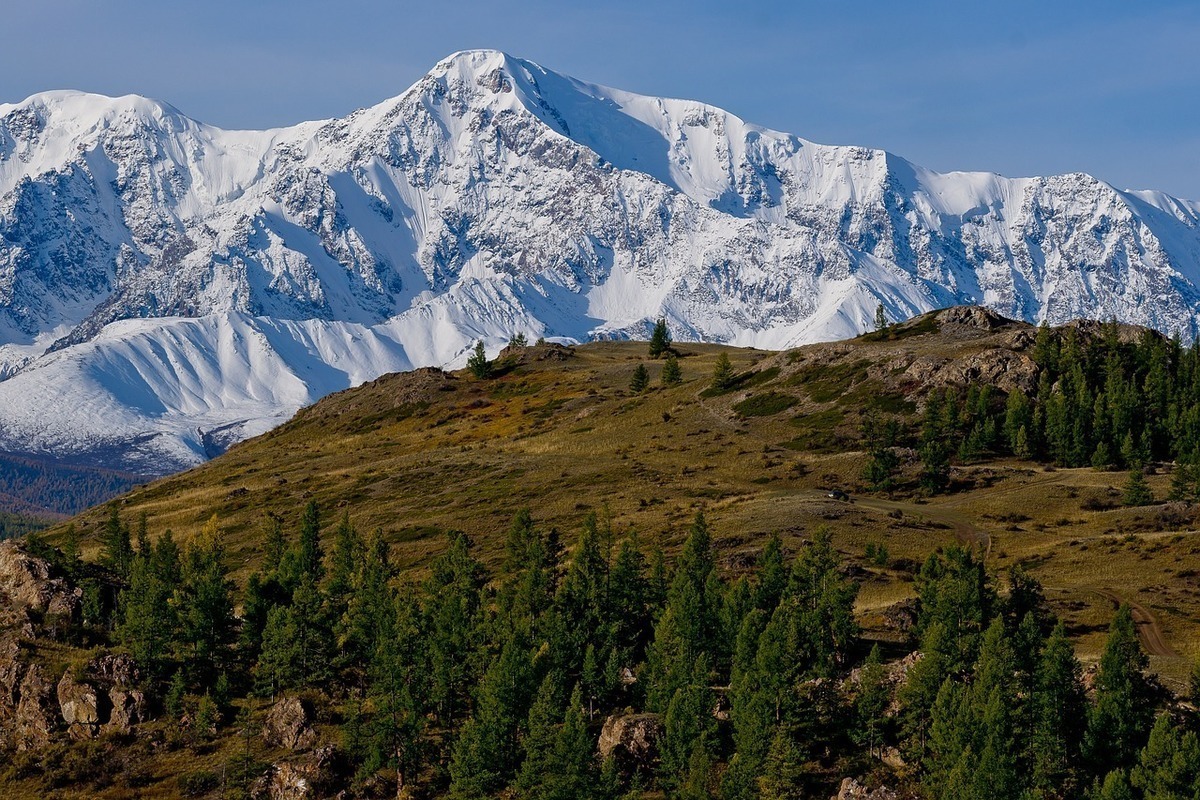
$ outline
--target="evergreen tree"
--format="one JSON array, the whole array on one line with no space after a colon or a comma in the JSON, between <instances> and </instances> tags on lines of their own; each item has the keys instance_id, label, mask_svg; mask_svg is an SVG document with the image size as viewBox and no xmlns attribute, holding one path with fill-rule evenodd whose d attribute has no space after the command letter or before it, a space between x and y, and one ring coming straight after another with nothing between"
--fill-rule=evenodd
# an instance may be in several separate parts
<instances>
[{"instance_id":1,"label":"evergreen tree","mask_svg":"<svg viewBox=\"0 0 1200 800\"><path fill-rule=\"evenodd\" d=\"M522 795L532 796L547 783L556 745L559 722L563 719L562 684L562 675L551 671L542 681L528 715L522 745L524 757L514 786Z\"/></svg>"},{"instance_id":2,"label":"evergreen tree","mask_svg":"<svg viewBox=\"0 0 1200 800\"><path fill-rule=\"evenodd\" d=\"M899 466L899 460L893 449L889 446L878 446L870 451L868 463L863 472L863 479L873 491L887 492L893 488L895 475Z\"/></svg>"},{"instance_id":3,"label":"evergreen tree","mask_svg":"<svg viewBox=\"0 0 1200 800\"><path fill-rule=\"evenodd\" d=\"M479 670L478 655L481 619L481 591L485 581L485 573L481 564L470 555L470 540L463 532L451 532L449 549L432 563L430 579L425 584L424 628L428 655L429 702L440 724L450 725L466 711L469 691Z\"/></svg>"},{"instance_id":4,"label":"evergreen tree","mask_svg":"<svg viewBox=\"0 0 1200 800\"><path fill-rule=\"evenodd\" d=\"M804 781L806 773L804 753L792 735L782 727L776 731L772 739L761 773L758 777L758 797L762 800L800 800L808 796Z\"/></svg>"},{"instance_id":5,"label":"evergreen tree","mask_svg":"<svg viewBox=\"0 0 1200 800\"><path fill-rule=\"evenodd\" d=\"M134 554L128 526L122 523L117 506L113 503L101 533L101 563L114 571L120 578L124 579L128 577Z\"/></svg>"},{"instance_id":6,"label":"evergreen tree","mask_svg":"<svg viewBox=\"0 0 1200 800\"><path fill-rule=\"evenodd\" d=\"M1155 499L1145 479L1144 472L1140 468L1131 470L1124 490L1123 499L1124 504L1128 506L1140 506L1152 504Z\"/></svg>"},{"instance_id":7,"label":"evergreen tree","mask_svg":"<svg viewBox=\"0 0 1200 800\"><path fill-rule=\"evenodd\" d=\"M934 494L941 492L949 485L950 475L950 462L944 444L939 440L934 440L924 444L920 450L922 462L922 469L920 477L920 485L927 493ZM873 473L870 478L878 477Z\"/></svg>"},{"instance_id":8,"label":"evergreen tree","mask_svg":"<svg viewBox=\"0 0 1200 800\"><path fill-rule=\"evenodd\" d=\"M475 378L481 380L489 378L492 374L493 366L487 357L483 342L480 339L475 345L467 361L467 368Z\"/></svg>"},{"instance_id":9,"label":"evergreen tree","mask_svg":"<svg viewBox=\"0 0 1200 800\"><path fill-rule=\"evenodd\" d=\"M169 581L176 570L165 569L152 554L135 556L130 572L129 586L120 595L121 616L117 628L117 637L152 679L161 677L173 649L177 622L174 607L171 602L175 584Z\"/></svg>"},{"instance_id":10,"label":"evergreen tree","mask_svg":"<svg viewBox=\"0 0 1200 800\"><path fill-rule=\"evenodd\" d=\"M233 583L229 578L217 527L217 517L213 515L196 542L185 550L175 600L179 615L179 641L185 665L198 680L210 680L219 672L229 655L229 648L235 637L235 620L233 612Z\"/></svg>"},{"instance_id":11,"label":"evergreen tree","mask_svg":"<svg viewBox=\"0 0 1200 800\"><path fill-rule=\"evenodd\" d=\"M1157 720L1130 776L1130 785L1141 791L1146 800L1169 800L1200 797L1200 742L1195 731L1185 730L1173 724L1169 714L1163 714Z\"/></svg>"},{"instance_id":12,"label":"evergreen tree","mask_svg":"<svg viewBox=\"0 0 1200 800\"><path fill-rule=\"evenodd\" d=\"M653 330L649 344L649 354L651 358L658 358L667 353L670 349L672 342L668 327L665 318L660 318L656 323Z\"/></svg>"},{"instance_id":13,"label":"evergreen tree","mask_svg":"<svg viewBox=\"0 0 1200 800\"><path fill-rule=\"evenodd\" d=\"M649 374L644 364L639 363L633 373L630 383L630 391L636 394L644 392L649 387Z\"/></svg>"},{"instance_id":14,"label":"evergreen tree","mask_svg":"<svg viewBox=\"0 0 1200 800\"><path fill-rule=\"evenodd\" d=\"M708 685L708 662L702 657L694 663L690 676L675 692L668 706L664 719L664 733L661 745L661 770L663 783L669 787L678 787L686 778L696 747L707 750L715 744L712 711L714 704L712 693Z\"/></svg>"},{"instance_id":15,"label":"evergreen tree","mask_svg":"<svg viewBox=\"0 0 1200 800\"><path fill-rule=\"evenodd\" d=\"M347 609L354 582L362 561L365 546L362 539L350 522L348 512L344 512L335 532L326 594L329 605L329 615L333 621L340 622Z\"/></svg>"},{"instance_id":16,"label":"evergreen tree","mask_svg":"<svg viewBox=\"0 0 1200 800\"><path fill-rule=\"evenodd\" d=\"M875 757L882 744L882 738L886 722L886 712L891 699L890 692L878 645L874 645L860 671L860 682L855 703L855 709L858 722L857 733L859 742L867 747L869 756Z\"/></svg>"},{"instance_id":17,"label":"evergreen tree","mask_svg":"<svg viewBox=\"0 0 1200 800\"><path fill-rule=\"evenodd\" d=\"M543 800L600 800L594 758L594 742L587 729L580 688L576 687L569 701L548 767L549 778L544 787Z\"/></svg>"},{"instance_id":18,"label":"evergreen tree","mask_svg":"<svg viewBox=\"0 0 1200 800\"><path fill-rule=\"evenodd\" d=\"M887 315L883 304L881 302L877 304L874 317L874 325L876 331L883 331L888 327L889 323Z\"/></svg>"},{"instance_id":19,"label":"evergreen tree","mask_svg":"<svg viewBox=\"0 0 1200 800\"><path fill-rule=\"evenodd\" d=\"M661 381L663 385L670 386L682 383L682 373L678 358L673 353L669 353L666 357L661 374Z\"/></svg>"},{"instance_id":20,"label":"evergreen tree","mask_svg":"<svg viewBox=\"0 0 1200 800\"><path fill-rule=\"evenodd\" d=\"M1086 716L1086 700L1080 679L1081 669L1061 621L1055 627L1045 646L1037 674L1036 692L1033 698L1034 726L1028 747L1032 757L1032 787L1048 796L1057 791L1064 791L1069 795L1078 784L1080 749Z\"/></svg>"},{"instance_id":21,"label":"evergreen tree","mask_svg":"<svg viewBox=\"0 0 1200 800\"><path fill-rule=\"evenodd\" d=\"M1107 773L1102 784L1097 783L1091 794L1091 800L1135 800L1136 797L1130 784L1126 770L1117 769Z\"/></svg>"},{"instance_id":22,"label":"evergreen tree","mask_svg":"<svg viewBox=\"0 0 1200 800\"><path fill-rule=\"evenodd\" d=\"M1151 690L1144 673L1149 662L1139 643L1131 610L1128 605L1121 605L1114 618L1095 680L1095 702L1088 716L1084 753L1096 776L1115 768L1126 768L1132 766L1151 726L1154 710Z\"/></svg>"},{"instance_id":23,"label":"evergreen tree","mask_svg":"<svg viewBox=\"0 0 1200 800\"><path fill-rule=\"evenodd\" d=\"M675 570L667 596L667 606L655 629L655 639L649 655L648 671L649 675L648 706L661 713L666 711L677 690L685 686L701 656L708 655L711 663L721 660L722 653L711 652L719 642L721 587L714 574L714 559L709 531L703 514L697 514Z\"/></svg>"},{"instance_id":24,"label":"evergreen tree","mask_svg":"<svg viewBox=\"0 0 1200 800\"><path fill-rule=\"evenodd\" d=\"M711 388L717 391L725 391L732 387L734 380L734 373L732 364L726 352L721 352L718 356L714 368L711 381Z\"/></svg>"}]
</instances>

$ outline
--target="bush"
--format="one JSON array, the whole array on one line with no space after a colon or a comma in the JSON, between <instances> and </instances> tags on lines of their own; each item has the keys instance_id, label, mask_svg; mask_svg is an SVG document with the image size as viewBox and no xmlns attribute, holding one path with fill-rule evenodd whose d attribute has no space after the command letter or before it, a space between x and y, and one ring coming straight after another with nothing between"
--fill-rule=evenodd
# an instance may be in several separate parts
<instances>
[{"instance_id":1,"label":"bush","mask_svg":"<svg viewBox=\"0 0 1200 800\"><path fill-rule=\"evenodd\" d=\"M186 797L196 797L209 793L218 787L220 782L218 775L210 771L199 771L181 775L178 781L181 794Z\"/></svg>"}]
</instances>

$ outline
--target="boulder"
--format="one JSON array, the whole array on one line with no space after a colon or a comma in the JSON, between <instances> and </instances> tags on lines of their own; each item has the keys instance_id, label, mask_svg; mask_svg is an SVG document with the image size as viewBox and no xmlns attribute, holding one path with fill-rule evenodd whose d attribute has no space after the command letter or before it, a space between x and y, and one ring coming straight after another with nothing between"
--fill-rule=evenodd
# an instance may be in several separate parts
<instances>
[{"instance_id":1,"label":"boulder","mask_svg":"<svg viewBox=\"0 0 1200 800\"><path fill-rule=\"evenodd\" d=\"M94 686L75 679L69 669L58 682L56 693L62 717L67 726L68 734L74 739L94 738L99 733L102 719L101 695Z\"/></svg>"},{"instance_id":2,"label":"boulder","mask_svg":"<svg viewBox=\"0 0 1200 800\"><path fill-rule=\"evenodd\" d=\"M853 778L845 778L842 782L838 793L832 800L898 800L899 796L896 792L886 787L881 787L874 789L870 789Z\"/></svg>"},{"instance_id":3,"label":"boulder","mask_svg":"<svg viewBox=\"0 0 1200 800\"><path fill-rule=\"evenodd\" d=\"M312 725L310 712L303 701L296 697L281 697L272 707L268 713L264 724L263 737L268 745L279 746L292 750L301 750L313 747L317 740L317 735Z\"/></svg>"},{"instance_id":4,"label":"boulder","mask_svg":"<svg viewBox=\"0 0 1200 800\"><path fill-rule=\"evenodd\" d=\"M656 714L630 714L628 715L612 715L605 720L601 732L598 745L599 754L604 759L612 757L621 762L639 767L648 766L658 757L658 745L664 733L664 729L661 717Z\"/></svg>"},{"instance_id":5,"label":"boulder","mask_svg":"<svg viewBox=\"0 0 1200 800\"><path fill-rule=\"evenodd\" d=\"M26 553L17 542L0 542L0 592L12 607L44 613L73 617L79 610L82 598L82 590L77 587L71 587L64 579L52 577L50 562Z\"/></svg>"}]
</instances>

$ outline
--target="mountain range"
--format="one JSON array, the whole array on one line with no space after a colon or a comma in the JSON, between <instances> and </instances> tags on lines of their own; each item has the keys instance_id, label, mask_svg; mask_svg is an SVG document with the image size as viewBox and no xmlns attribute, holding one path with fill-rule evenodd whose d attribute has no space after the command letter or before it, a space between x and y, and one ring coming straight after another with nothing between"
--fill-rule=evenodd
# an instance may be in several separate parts
<instances>
[{"instance_id":1,"label":"mountain range","mask_svg":"<svg viewBox=\"0 0 1200 800\"><path fill-rule=\"evenodd\" d=\"M1200 308L1200 204L1152 191L1122 191L1086 174L1011 179L988 173L935 173L882 150L820 144L759 127L704 103L644 96L586 83L496 51L468 51L449 56L400 96L341 118L264 131L224 131L193 120L168 105L136 96L113 98L75 92L47 92L0 108L0 450L151 475L185 469L278 424L320 397L391 372L429 365L459 366L477 339L494 353L513 335L577 340L644 338L655 320L665 316L676 338L775 349L850 336L870 328L879 303L892 321L949 305L977 304L1029 322L1111 317L1195 339Z\"/></svg>"}]
</instances>

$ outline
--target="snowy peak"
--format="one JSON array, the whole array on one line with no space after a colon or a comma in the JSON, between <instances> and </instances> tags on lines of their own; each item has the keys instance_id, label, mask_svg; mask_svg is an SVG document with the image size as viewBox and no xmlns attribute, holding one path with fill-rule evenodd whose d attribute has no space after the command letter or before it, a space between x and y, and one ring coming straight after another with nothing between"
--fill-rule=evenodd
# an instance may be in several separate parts
<instances>
[{"instance_id":1,"label":"snowy peak","mask_svg":"<svg viewBox=\"0 0 1200 800\"><path fill-rule=\"evenodd\" d=\"M879 302L893 320L945 305L977 303L1027 321L1112 317L1193 338L1200 304L1200 204L1153 192L1122 192L1085 174L1013 179L986 173L936 173L878 149L821 145L757 126L701 102L644 96L581 81L495 50L454 53L400 95L347 116L266 131L226 131L192 120L168 105L135 96L111 98L75 92L46 92L0 111L0 450L120 455L139 468L157 472L203 459L224 443L268 426L322 395L397 368L459 364L478 338L495 350L514 333L575 339L644 336L653 320L666 316L677 337L774 348L856 334L870 325ZM46 422L46 403L75 410Z\"/></svg>"}]
</instances>

